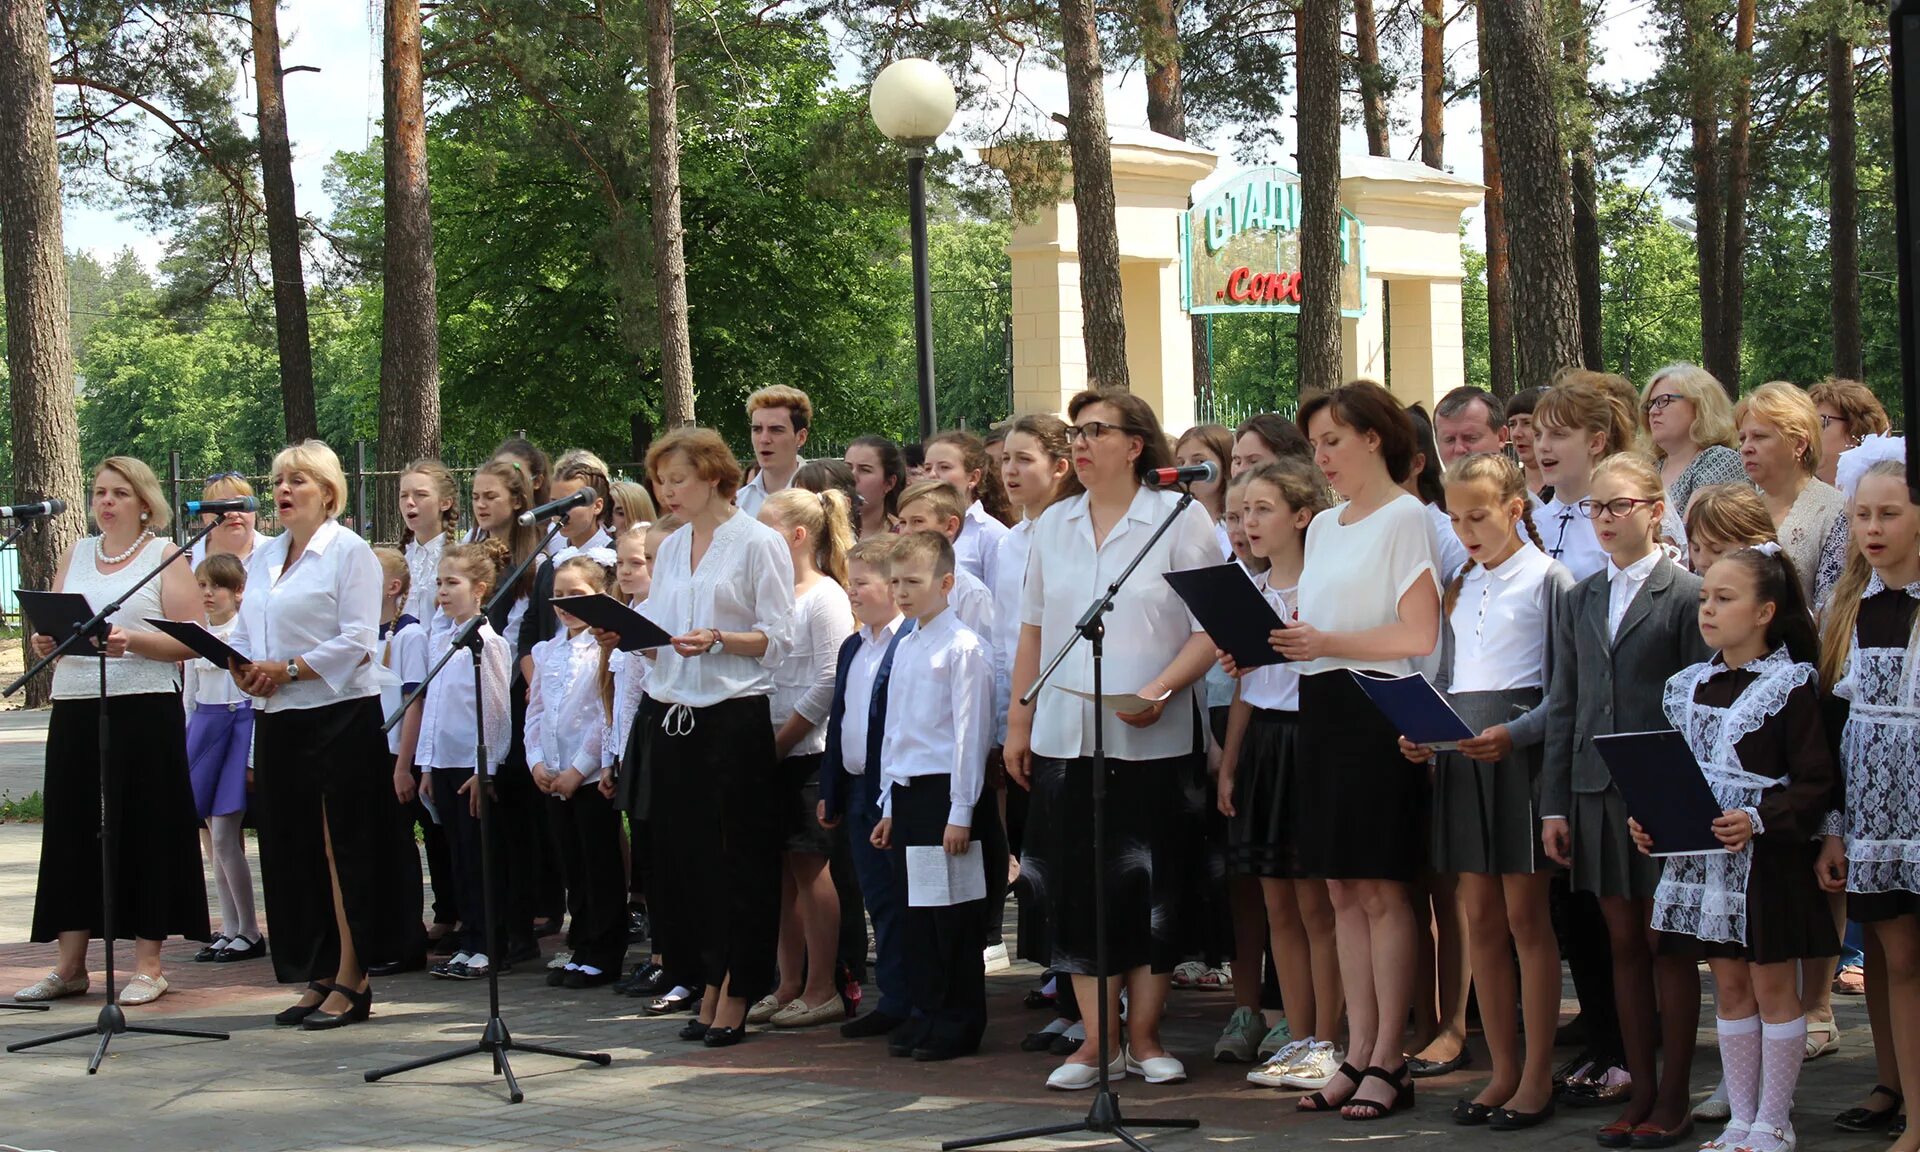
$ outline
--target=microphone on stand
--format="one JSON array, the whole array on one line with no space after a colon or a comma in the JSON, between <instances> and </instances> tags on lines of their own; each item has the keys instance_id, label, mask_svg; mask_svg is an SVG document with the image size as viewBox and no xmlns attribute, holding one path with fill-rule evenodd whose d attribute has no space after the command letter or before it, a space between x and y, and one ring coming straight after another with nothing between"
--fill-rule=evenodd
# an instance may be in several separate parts
<instances>
[{"instance_id":1,"label":"microphone on stand","mask_svg":"<svg viewBox=\"0 0 1920 1152\"><path fill-rule=\"evenodd\" d=\"M257 498L250 496L243 496L211 500L186 501L183 506L187 515L222 515L230 513L240 513L257 511L258 505Z\"/></svg>"},{"instance_id":2,"label":"microphone on stand","mask_svg":"<svg viewBox=\"0 0 1920 1152\"><path fill-rule=\"evenodd\" d=\"M52 499L30 504L4 506L0 506L0 518L15 519L31 519L55 517L60 515L67 509L63 500Z\"/></svg>"},{"instance_id":3,"label":"microphone on stand","mask_svg":"<svg viewBox=\"0 0 1920 1152\"><path fill-rule=\"evenodd\" d=\"M1218 481L1220 477L1218 466L1210 460L1198 464L1163 468L1150 470L1144 478L1144 484L1155 489Z\"/></svg>"},{"instance_id":4,"label":"microphone on stand","mask_svg":"<svg viewBox=\"0 0 1920 1152\"><path fill-rule=\"evenodd\" d=\"M522 525L530 526L541 520L563 515L575 508L589 506L596 497L593 488L582 488L570 495L533 508L519 515L518 522Z\"/></svg>"}]
</instances>

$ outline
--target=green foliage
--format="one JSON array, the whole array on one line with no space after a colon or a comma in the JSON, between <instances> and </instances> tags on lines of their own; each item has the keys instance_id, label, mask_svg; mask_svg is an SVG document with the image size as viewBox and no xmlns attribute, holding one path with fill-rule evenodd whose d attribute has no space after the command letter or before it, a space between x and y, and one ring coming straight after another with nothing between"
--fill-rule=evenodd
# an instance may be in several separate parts
<instances>
[{"instance_id":1,"label":"green foliage","mask_svg":"<svg viewBox=\"0 0 1920 1152\"><path fill-rule=\"evenodd\" d=\"M1689 230L1664 216L1660 199L1649 191L1610 181L1601 185L1598 215L1602 240L1602 326L1605 367L1638 382L1660 366L1675 361L1699 361L1701 345L1698 274L1693 236Z\"/></svg>"},{"instance_id":2,"label":"green foliage","mask_svg":"<svg viewBox=\"0 0 1920 1152\"><path fill-rule=\"evenodd\" d=\"M0 823L18 822L31 823L39 823L44 821L44 799L42 793L37 790L17 799L6 793L0 793Z\"/></svg>"}]
</instances>

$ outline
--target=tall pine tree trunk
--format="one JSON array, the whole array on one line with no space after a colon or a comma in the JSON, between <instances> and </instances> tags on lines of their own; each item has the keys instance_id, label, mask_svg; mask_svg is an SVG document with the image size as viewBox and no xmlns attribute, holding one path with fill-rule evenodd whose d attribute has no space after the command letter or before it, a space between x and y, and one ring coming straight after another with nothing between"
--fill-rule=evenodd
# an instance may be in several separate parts
<instances>
[{"instance_id":1,"label":"tall pine tree trunk","mask_svg":"<svg viewBox=\"0 0 1920 1152\"><path fill-rule=\"evenodd\" d=\"M1831 319L1833 331L1832 374L1843 379L1862 380L1865 374L1859 269L1858 204L1854 59L1854 45L1837 31L1827 39L1829 214L1829 244L1831 287Z\"/></svg>"},{"instance_id":2,"label":"tall pine tree trunk","mask_svg":"<svg viewBox=\"0 0 1920 1152\"><path fill-rule=\"evenodd\" d=\"M681 207L680 142L677 123L674 0L648 0L648 83L651 220L659 319L663 423L668 429L694 423L694 396Z\"/></svg>"},{"instance_id":3,"label":"tall pine tree trunk","mask_svg":"<svg viewBox=\"0 0 1920 1152\"><path fill-rule=\"evenodd\" d=\"M21 584L32 589L49 589L62 553L83 532L86 485L79 458L72 352L69 340L68 289L45 3L40 0L0 0L0 174L0 259L4 264L6 351L12 421L13 495L16 500L63 499L69 510L27 532L19 541ZM27 705L36 707L49 697L51 677L41 676L28 686Z\"/></svg>"},{"instance_id":4,"label":"tall pine tree trunk","mask_svg":"<svg viewBox=\"0 0 1920 1152\"><path fill-rule=\"evenodd\" d=\"M439 454L440 412L436 286L427 163L418 0L386 0L385 9L384 125L385 193L382 342L379 408L378 467L384 472L396 474L415 458ZM390 480L379 487L379 539L395 539L399 531L397 488Z\"/></svg>"},{"instance_id":5,"label":"tall pine tree trunk","mask_svg":"<svg viewBox=\"0 0 1920 1152\"><path fill-rule=\"evenodd\" d=\"M1734 49L1737 71L1726 161L1727 191L1724 222L1721 326L1718 346L1721 363L1707 367L1736 395L1740 386L1743 325L1744 270L1747 204L1750 188L1753 49L1758 0L1738 0Z\"/></svg>"},{"instance_id":6,"label":"tall pine tree trunk","mask_svg":"<svg viewBox=\"0 0 1920 1152\"><path fill-rule=\"evenodd\" d=\"M1141 35L1145 57L1148 125L1154 132L1182 140L1187 138L1179 49L1179 33L1175 0L1143 0L1141 8ZM1205 316L1190 316L1190 348L1196 399L1211 392L1211 366Z\"/></svg>"},{"instance_id":7,"label":"tall pine tree trunk","mask_svg":"<svg viewBox=\"0 0 1920 1152\"><path fill-rule=\"evenodd\" d=\"M1381 65L1377 28L1373 0L1355 0L1357 70L1365 131L1370 156L1387 156L1390 152L1389 92L1386 75Z\"/></svg>"},{"instance_id":8,"label":"tall pine tree trunk","mask_svg":"<svg viewBox=\"0 0 1920 1152\"><path fill-rule=\"evenodd\" d=\"M1126 355L1124 311L1109 133L1104 105L1103 70L1092 0L1061 0L1061 14L1069 112L1067 132L1072 164L1073 196L1076 212L1084 347L1089 380L1109 389L1131 390Z\"/></svg>"},{"instance_id":9,"label":"tall pine tree trunk","mask_svg":"<svg viewBox=\"0 0 1920 1152\"><path fill-rule=\"evenodd\" d=\"M1443 0L1422 0L1421 69L1421 164L1437 169L1443 168L1444 134L1444 79L1445 69Z\"/></svg>"},{"instance_id":10,"label":"tall pine tree trunk","mask_svg":"<svg viewBox=\"0 0 1920 1152\"><path fill-rule=\"evenodd\" d=\"M1339 238L1341 162L1339 141L1341 88L1339 43L1341 27L1340 0L1303 0L1297 18L1297 58L1299 62L1298 151L1301 185L1299 240L1302 300L1297 326L1299 393L1333 388L1341 382L1341 343Z\"/></svg>"},{"instance_id":11,"label":"tall pine tree trunk","mask_svg":"<svg viewBox=\"0 0 1920 1152\"><path fill-rule=\"evenodd\" d=\"M284 97L277 15L278 0L250 0L259 135L270 266L273 279L276 335L286 437L291 444L319 437L302 255Z\"/></svg>"},{"instance_id":12,"label":"tall pine tree trunk","mask_svg":"<svg viewBox=\"0 0 1920 1152\"><path fill-rule=\"evenodd\" d=\"M1570 132L1570 165L1575 272L1578 290L1582 361L1586 368L1598 371L1604 368L1601 275L1602 245L1597 210L1598 192L1591 95L1588 87L1589 39L1583 2L1574 0L1568 5L1566 49Z\"/></svg>"},{"instance_id":13,"label":"tall pine tree trunk","mask_svg":"<svg viewBox=\"0 0 1920 1152\"><path fill-rule=\"evenodd\" d=\"M1689 100L1692 146L1692 168L1703 365L1731 391L1737 392L1737 382L1723 374L1725 359L1720 349L1723 329L1722 253L1724 216L1719 150L1720 108L1713 74L1718 48L1711 4L1701 0L1686 0L1684 15L1690 81Z\"/></svg>"},{"instance_id":14,"label":"tall pine tree trunk","mask_svg":"<svg viewBox=\"0 0 1920 1152\"><path fill-rule=\"evenodd\" d=\"M1478 84L1481 121L1483 181L1485 186L1484 211L1489 348L1489 388L1502 401L1514 395L1514 345L1511 304L1510 261L1503 174L1494 109L1496 105L1496 86L1487 62L1492 58L1487 46L1488 26L1484 2L1477 5L1477 32L1481 64Z\"/></svg>"},{"instance_id":15,"label":"tall pine tree trunk","mask_svg":"<svg viewBox=\"0 0 1920 1152\"><path fill-rule=\"evenodd\" d=\"M1490 57L1482 63L1496 75L1501 98L1495 110L1511 244L1527 258L1513 263L1512 292L1516 348L1516 384L1521 388L1548 383L1556 372L1581 361L1578 290L1574 271L1570 180L1554 96L1555 51L1548 35L1551 24L1542 0L1510 0L1482 6L1488 18Z\"/></svg>"}]
</instances>

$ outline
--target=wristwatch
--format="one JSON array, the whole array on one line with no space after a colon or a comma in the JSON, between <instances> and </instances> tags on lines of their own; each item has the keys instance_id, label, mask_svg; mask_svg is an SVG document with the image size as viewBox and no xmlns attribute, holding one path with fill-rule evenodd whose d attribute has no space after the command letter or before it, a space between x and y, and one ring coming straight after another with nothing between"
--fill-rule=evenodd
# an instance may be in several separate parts
<instances>
[{"instance_id":1,"label":"wristwatch","mask_svg":"<svg viewBox=\"0 0 1920 1152\"><path fill-rule=\"evenodd\" d=\"M720 630L714 628L715 636L712 642L706 650L708 654L715 654L722 651L724 639L723 634Z\"/></svg>"},{"instance_id":2,"label":"wristwatch","mask_svg":"<svg viewBox=\"0 0 1920 1152\"><path fill-rule=\"evenodd\" d=\"M297 682L300 678L300 674L297 659L288 659L286 669L289 682Z\"/></svg>"}]
</instances>

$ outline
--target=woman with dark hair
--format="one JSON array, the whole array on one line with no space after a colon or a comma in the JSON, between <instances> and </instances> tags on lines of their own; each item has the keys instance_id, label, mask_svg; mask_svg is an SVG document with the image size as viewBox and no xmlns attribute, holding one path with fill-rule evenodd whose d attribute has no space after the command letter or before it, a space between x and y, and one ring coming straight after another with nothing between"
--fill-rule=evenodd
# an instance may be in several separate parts
<instances>
[{"instance_id":1,"label":"woman with dark hair","mask_svg":"<svg viewBox=\"0 0 1920 1152\"><path fill-rule=\"evenodd\" d=\"M1022 876L1052 914L1052 968L1071 974L1082 1010L1094 1004L1098 974L1121 977L1108 987L1107 1020L1117 1020L1120 986L1128 990L1127 1044L1107 1044L1116 1077L1132 1072L1155 1084L1185 1080L1185 1067L1167 1052L1158 1036L1172 969L1181 958L1172 929L1189 853L1182 822L1163 819L1179 805L1179 790L1198 747L1196 685L1212 661L1213 645L1162 577L1165 572L1220 563L1217 542L1205 510L1190 505L1150 550L1108 614L1103 687L1110 692L1135 692L1150 705L1105 723L1105 748L1109 757L1106 844L1096 865L1090 820L1096 704L1079 695L1093 688L1092 651L1087 644L1075 644L1040 698L1028 706L1017 702L1038 677L1042 661L1071 639L1090 598L1118 578L1178 502L1178 494L1144 487L1149 470L1170 465L1169 443L1149 405L1130 393L1086 390L1069 404L1073 468L1087 492L1049 506L1032 528L1004 756L1010 778L1032 788L1038 808L1029 821ZM1088 1010L1089 1041L1048 1078L1052 1089L1083 1089L1097 1081L1098 1013ZM1095 866L1107 869L1107 971L1099 972L1093 896Z\"/></svg>"},{"instance_id":2,"label":"woman with dark hair","mask_svg":"<svg viewBox=\"0 0 1920 1152\"><path fill-rule=\"evenodd\" d=\"M1416 403L1405 409L1413 425L1416 447L1411 470L1402 487L1421 501L1428 513L1432 542L1439 565L1437 573L1443 584L1468 561L1467 553L1453 532L1446 508L1441 463L1432 423L1422 406Z\"/></svg>"},{"instance_id":3,"label":"woman with dark hair","mask_svg":"<svg viewBox=\"0 0 1920 1152\"><path fill-rule=\"evenodd\" d=\"M845 463L853 470L859 502L856 517L856 533L861 539L893 532L898 519L898 500L908 483L908 461L900 445L881 435L865 435L852 440L845 451Z\"/></svg>"},{"instance_id":4,"label":"woman with dark hair","mask_svg":"<svg viewBox=\"0 0 1920 1152\"><path fill-rule=\"evenodd\" d=\"M1299 428L1276 413L1260 413L1246 419L1234 432L1229 463L1231 474L1238 475L1244 471L1288 457L1310 461L1314 453Z\"/></svg>"}]
</instances>

